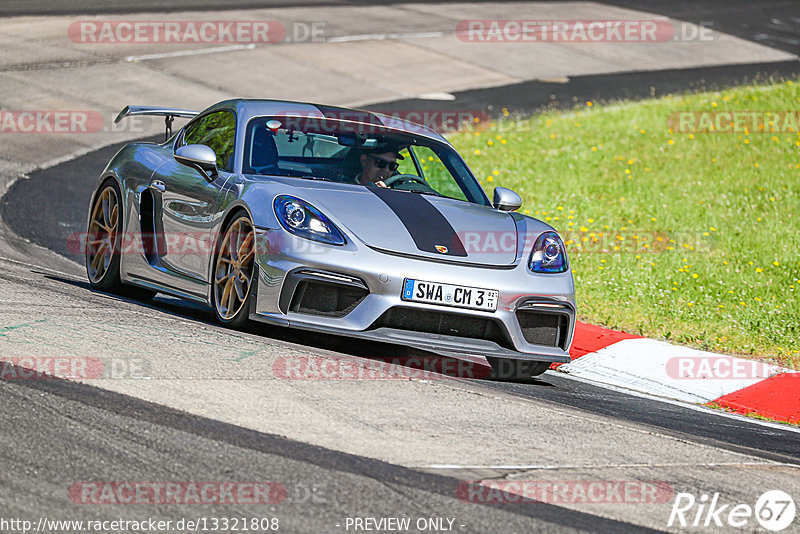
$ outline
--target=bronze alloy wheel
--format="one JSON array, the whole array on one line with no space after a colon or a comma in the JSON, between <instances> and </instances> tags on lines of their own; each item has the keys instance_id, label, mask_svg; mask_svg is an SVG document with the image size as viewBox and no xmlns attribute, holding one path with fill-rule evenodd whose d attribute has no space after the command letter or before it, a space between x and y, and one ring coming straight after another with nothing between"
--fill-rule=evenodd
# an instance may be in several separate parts
<instances>
[{"instance_id":1,"label":"bronze alloy wheel","mask_svg":"<svg viewBox=\"0 0 800 534\"><path fill-rule=\"evenodd\" d=\"M98 196L92 214L89 226L86 246L87 262L87 273L90 280L93 284L99 284L103 281L111 266L116 252L117 226L119 214L119 203L117 194L113 185L107 185Z\"/></svg>"},{"instance_id":2,"label":"bronze alloy wheel","mask_svg":"<svg viewBox=\"0 0 800 534\"><path fill-rule=\"evenodd\" d=\"M253 227L247 215L241 215L230 224L220 244L217 255L214 279L214 297L216 311L220 319L226 322L231 322L246 316L237 317L246 302L251 286L255 253L255 236Z\"/></svg>"},{"instance_id":3,"label":"bronze alloy wheel","mask_svg":"<svg viewBox=\"0 0 800 534\"><path fill-rule=\"evenodd\" d=\"M120 278L121 260L120 245L124 216L120 190L115 181L109 178L100 187L95 197L88 228L85 255L87 275L93 289L140 300L150 300L156 295L156 291L123 283Z\"/></svg>"}]
</instances>

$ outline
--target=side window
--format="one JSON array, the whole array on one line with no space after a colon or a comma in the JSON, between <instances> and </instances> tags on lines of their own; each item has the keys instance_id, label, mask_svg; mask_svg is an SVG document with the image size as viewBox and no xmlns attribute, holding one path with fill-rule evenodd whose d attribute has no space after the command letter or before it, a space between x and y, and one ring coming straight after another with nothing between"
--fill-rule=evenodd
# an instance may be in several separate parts
<instances>
[{"instance_id":1,"label":"side window","mask_svg":"<svg viewBox=\"0 0 800 534\"><path fill-rule=\"evenodd\" d=\"M453 198L461 200L467 200L466 196L461 188L455 180L453 176L439 157L432 149L426 146L413 146L414 153L417 157L422 168L422 175L431 187L441 194Z\"/></svg>"},{"instance_id":2,"label":"side window","mask_svg":"<svg viewBox=\"0 0 800 534\"><path fill-rule=\"evenodd\" d=\"M202 117L188 126L185 130L183 144L200 144L208 146L213 149L217 156L217 163L218 167L229 171L233 171L233 156L235 141L235 125L236 121L234 113L230 111L217 111Z\"/></svg>"},{"instance_id":3,"label":"side window","mask_svg":"<svg viewBox=\"0 0 800 534\"><path fill-rule=\"evenodd\" d=\"M398 153L403 156L404 160L398 160L398 164L397 174L406 174L417 175L417 170L407 148L404 148Z\"/></svg>"}]
</instances>

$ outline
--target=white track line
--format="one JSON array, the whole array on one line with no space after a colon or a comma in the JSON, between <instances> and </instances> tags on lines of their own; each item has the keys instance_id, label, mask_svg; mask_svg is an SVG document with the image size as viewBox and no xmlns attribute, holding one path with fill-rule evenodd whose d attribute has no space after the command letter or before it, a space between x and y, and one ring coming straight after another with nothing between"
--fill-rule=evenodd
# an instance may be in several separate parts
<instances>
[{"instance_id":1,"label":"white track line","mask_svg":"<svg viewBox=\"0 0 800 534\"><path fill-rule=\"evenodd\" d=\"M719 462L697 463L671 463L649 464L642 463L620 464L588 465L471 465L439 464L414 466L415 469L463 470L478 470L482 469L499 470L522 470L526 471L549 470L565 470L623 468L679 467L742 467L753 466L757 467L781 465L798 469L799 466L766 460L762 462Z\"/></svg>"},{"instance_id":2,"label":"white track line","mask_svg":"<svg viewBox=\"0 0 800 534\"><path fill-rule=\"evenodd\" d=\"M134 56L128 56L123 59L127 62L137 62L149 60L198 55L229 52L232 51L255 49L256 45L254 43L237 45L163 53ZM436 32L383 33L368 34L334 37L326 39L325 42L330 43L339 43L372 40L390 40L424 38L440 37L446 34L443 32L440 31Z\"/></svg>"},{"instance_id":3,"label":"white track line","mask_svg":"<svg viewBox=\"0 0 800 534\"><path fill-rule=\"evenodd\" d=\"M371 40L407 39L420 38L440 37L445 35L445 32L438 31L436 32L413 32L407 33L369 34L335 37L328 38L325 42L332 43L349 42Z\"/></svg>"},{"instance_id":4,"label":"white track line","mask_svg":"<svg viewBox=\"0 0 800 534\"><path fill-rule=\"evenodd\" d=\"M220 53L241 50L254 49L256 44L250 44L232 45L230 46L191 50L179 51L165 53L124 57L125 62L137 62L147 60L186 56L190 56L207 54Z\"/></svg>"}]
</instances>

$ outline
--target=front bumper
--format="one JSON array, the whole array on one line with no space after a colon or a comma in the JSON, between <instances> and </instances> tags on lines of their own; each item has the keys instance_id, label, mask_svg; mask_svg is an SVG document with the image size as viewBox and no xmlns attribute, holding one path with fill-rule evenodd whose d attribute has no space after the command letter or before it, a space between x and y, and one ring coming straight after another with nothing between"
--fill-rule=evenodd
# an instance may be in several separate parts
<instances>
[{"instance_id":1,"label":"front bumper","mask_svg":"<svg viewBox=\"0 0 800 534\"><path fill-rule=\"evenodd\" d=\"M525 261L506 267L490 267L428 261L423 259L379 252L360 242L351 240L341 247L318 244L292 235L281 229L270 230L256 229L258 275L251 314L252 319L273 324L403 345L449 356L495 357L564 363L570 361L568 350L572 340L575 322L574 286L571 272L556 274L540 274L529 272ZM491 312L404 301L400 296L405 278L499 290L498 310ZM335 284L337 277L353 286L361 284L366 288L365 296L343 314L315 315L293 311L292 296L298 285L298 278L317 278L318 273ZM386 326L382 318L387 311L401 309L410 314L435 314L480 319L500 326L504 332L501 339L492 340ZM528 342L517 313L559 315L561 326L557 341L550 346Z\"/></svg>"}]
</instances>

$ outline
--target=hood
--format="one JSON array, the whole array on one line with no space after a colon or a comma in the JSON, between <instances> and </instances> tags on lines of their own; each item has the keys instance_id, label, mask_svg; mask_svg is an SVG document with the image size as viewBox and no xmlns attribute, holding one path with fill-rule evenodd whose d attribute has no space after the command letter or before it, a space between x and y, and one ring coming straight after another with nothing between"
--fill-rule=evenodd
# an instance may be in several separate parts
<instances>
[{"instance_id":1,"label":"hood","mask_svg":"<svg viewBox=\"0 0 800 534\"><path fill-rule=\"evenodd\" d=\"M374 248L395 253L487 265L500 266L513 265L517 256L518 234L514 216L484 206L446 198L381 188L354 188L350 186L331 186L304 189L302 197L319 209L352 238L356 238Z\"/></svg>"}]
</instances>

